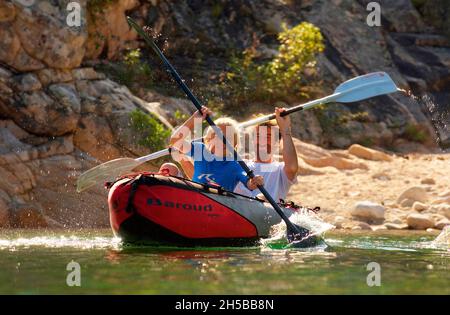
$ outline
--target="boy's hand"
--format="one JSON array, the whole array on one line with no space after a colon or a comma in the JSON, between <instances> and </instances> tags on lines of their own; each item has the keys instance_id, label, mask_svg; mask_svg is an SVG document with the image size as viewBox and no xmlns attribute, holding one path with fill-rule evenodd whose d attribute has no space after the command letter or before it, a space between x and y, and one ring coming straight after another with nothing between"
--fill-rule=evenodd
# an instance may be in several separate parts
<instances>
[{"instance_id":1,"label":"boy's hand","mask_svg":"<svg viewBox=\"0 0 450 315\"><path fill-rule=\"evenodd\" d=\"M257 186L262 185L264 185L264 179L263 177L258 175L253 178L249 179L247 183L247 186L249 190L253 190L257 188Z\"/></svg>"},{"instance_id":2,"label":"boy's hand","mask_svg":"<svg viewBox=\"0 0 450 315\"><path fill-rule=\"evenodd\" d=\"M276 120L278 125L280 129L280 133L290 133L291 123L291 121L289 115L287 115L283 117L280 114L286 110L285 108L280 108L276 107L275 110Z\"/></svg>"},{"instance_id":3,"label":"boy's hand","mask_svg":"<svg viewBox=\"0 0 450 315\"><path fill-rule=\"evenodd\" d=\"M194 114L194 116L198 118L202 118L202 120L205 120L207 116L211 116L212 115L212 111L207 107L206 106L202 106L201 110L201 114L200 111L196 111Z\"/></svg>"}]
</instances>

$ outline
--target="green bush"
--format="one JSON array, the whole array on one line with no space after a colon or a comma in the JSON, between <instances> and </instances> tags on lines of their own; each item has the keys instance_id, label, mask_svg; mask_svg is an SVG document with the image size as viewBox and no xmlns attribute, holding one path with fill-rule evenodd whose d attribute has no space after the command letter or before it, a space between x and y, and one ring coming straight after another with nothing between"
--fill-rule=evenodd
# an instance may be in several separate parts
<instances>
[{"instance_id":1,"label":"green bush","mask_svg":"<svg viewBox=\"0 0 450 315\"><path fill-rule=\"evenodd\" d=\"M277 36L280 43L277 56L271 60L258 64L256 60L257 51L254 45L246 50L241 54L232 56L229 63L229 70L223 77L221 87L227 99L227 103L237 106L243 102L247 102L283 100L288 101L293 98L297 99L302 96L306 96L304 86L306 82L304 79L306 70L315 71L316 55L324 50L323 38L319 28L308 22L304 22L288 30L283 24L283 31Z\"/></svg>"},{"instance_id":2,"label":"green bush","mask_svg":"<svg viewBox=\"0 0 450 315\"><path fill-rule=\"evenodd\" d=\"M155 151L160 150L166 147L166 140L171 136L171 131L159 121L154 115L145 113L138 109L131 111L130 114L130 120L132 129L138 134L138 144L145 147L150 149L151 151Z\"/></svg>"},{"instance_id":3,"label":"green bush","mask_svg":"<svg viewBox=\"0 0 450 315\"><path fill-rule=\"evenodd\" d=\"M281 44L279 48L279 54L271 62L261 67L265 83L271 93L275 93L278 88L288 88L293 92L300 91L299 83L305 69L314 67L316 63L315 58L316 54L324 50L323 38L319 28L310 23L304 22L291 29L287 29L286 26L283 26L284 31L279 34L278 38Z\"/></svg>"}]
</instances>

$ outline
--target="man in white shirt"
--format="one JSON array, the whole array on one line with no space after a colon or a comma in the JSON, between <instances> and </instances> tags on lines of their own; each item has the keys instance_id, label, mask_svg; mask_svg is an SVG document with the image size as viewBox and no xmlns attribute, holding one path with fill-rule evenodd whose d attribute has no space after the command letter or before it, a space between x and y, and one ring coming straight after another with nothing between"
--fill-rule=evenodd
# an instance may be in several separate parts
<instances>
[{"instance_id":1,"label":"man in white shirt","mask_svg":"<svg viewBox=\"0 0 450 315\"><path fill-rule=\"evenodd\" d=\"M245 160L248 166L253 170L255 175L261 175L264 179L264 186L273 198L277 201L280 199L285 199L291 186L297 182L298 163L296 150L292 139L291 128L291 123L289 115L282 117L279 115L286 109L275 107L276 124L269 122L264 123L255 127L253 134L256 144L256 151L254 160ZM279 138L282 142L282 150L283 162L273 161L274 145L272 138L272 134L277 133L277 126L278 124L279 134ZM251 191L239 183L234 192L252 197L256 197L260 193L258 189Z\"/></svg>"}]
</instances>

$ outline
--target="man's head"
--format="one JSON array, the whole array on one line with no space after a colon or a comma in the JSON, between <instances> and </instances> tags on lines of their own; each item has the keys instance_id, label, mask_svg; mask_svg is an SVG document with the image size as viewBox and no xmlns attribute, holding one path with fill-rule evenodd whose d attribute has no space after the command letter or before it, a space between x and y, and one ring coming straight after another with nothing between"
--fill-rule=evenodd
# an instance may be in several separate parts
<instances>
[{"instance_id":1,"label":"man's head","mask_svg":"<svg viewBox=\"0 0 450 315\"><path fill-rule=\"evenodd\" d=\"M167 176L175 176L182 177L179 169L176 164L170 163L164 163L160 166L159 173L160 173Z\"/></svg>"},{"instance_id":2,"label":"man's head","mask_svg":"<svg viewBox=\"0 0 450 315\"><path fill-rule=\"evenodd\" d=\"M215 123L220 129L223 134L226 138L229 143L236 149L240 144L238 123L233 119L227 117L223 117L216 120ZM208 127L206 131L205 143L210 151L214 154L220 156L228 155L232 153L226 150L226 146L223 142L222 138L217 136L212 127Z\"/></svg>"},{"instance_id":3,"label":"man's head","mask_svg":"<svg viewBox=\"0 0 450 315\"><path fill-rule=\"evenodd\" d=\"M256 159L258 162L269 163L271 162L274 151L275 146L280 142L281 136L279 129L275 120L271 120L258 125L253 128L251 132L251 135L255 144L254 148L256 151Z\"/></svg>"}]
</instances>

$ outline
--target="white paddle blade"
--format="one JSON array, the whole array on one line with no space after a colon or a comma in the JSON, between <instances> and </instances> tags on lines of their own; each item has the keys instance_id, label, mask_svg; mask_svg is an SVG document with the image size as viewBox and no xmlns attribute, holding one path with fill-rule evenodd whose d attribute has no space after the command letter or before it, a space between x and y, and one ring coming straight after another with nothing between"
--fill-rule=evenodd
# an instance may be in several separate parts
<instances>
[{"instance_id":1,"label":"white paddle blade","mask_svg":"<svg viewBox=\"0 0 450 315\"><path fill-rule=\"evenodd\" d=\"M341 84L335 89L335 94L339 94L335 101L343 103L350 102L354 102L385 94L389 94L398 91L398 88L388 74L384 72L376 72L356 77Z\"/></svg>"},{"instance_id":2,"label":"white paddle blade","mask_svg":"<svg viewBox=\"0 0 450 315\"><path fill-rule=\"evenodd\" d=\"M81 175L77 181L77 192L81 192L91 187L100 182L103 182L109 179L113 179L128 172L129 172L139 165L144 163L131 158L119 158L104 163L94 167L94 168L88 170Z\"/></svg>"}]
</instances>

